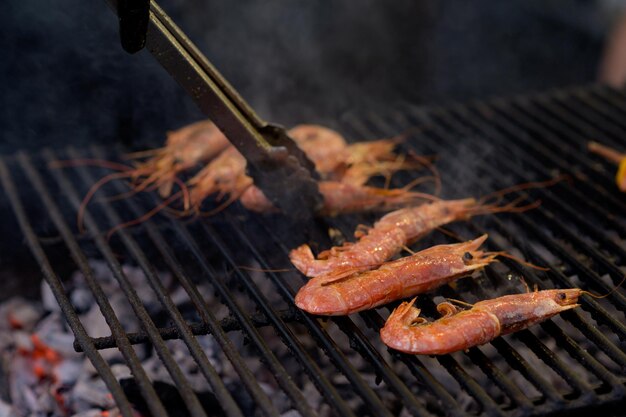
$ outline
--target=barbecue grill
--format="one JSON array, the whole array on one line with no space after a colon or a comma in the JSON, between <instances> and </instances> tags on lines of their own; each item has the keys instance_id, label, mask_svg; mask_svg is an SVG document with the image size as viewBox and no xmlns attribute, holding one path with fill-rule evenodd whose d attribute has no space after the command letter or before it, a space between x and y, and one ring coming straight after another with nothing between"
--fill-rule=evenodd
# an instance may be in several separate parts
<instances>
[{"instance_id":1,"label":"barbecue grill","mask_svg":"<svg viewBox=\"0 0 626 417\"><path fill-rule=\"evenodd\" d=\"M123 149L48 149L36 154L21 153L0 157L0 181L12 210L2 215L6 222L17 219L24 238L75 335L75 350L84 352L104 380L123 416L133 416L131 401L100 352L113 346L121 352L151 416L166 416L170 412L147 377L133 345L151 344L169 373L190 415L279 415L275 398L283 396L300 416L318 415L321 406L311 404L312 395L302 387L310 385L330 415L503 416L587 415L591 410L615 415L623 413L626 396L626 298L622 288L601 299L582 297L580 307L526 330L497 339L487 345L439 357L405 355L386 349L376 334L396 304L346 317L317 318L295 308L292 297L306 279L291 268L287 251L305 241L325 249L331 244L327 230L334 227L349 239L357 223L371 224L376 216L360 215L317 219L296 228L280 215L252 215L236 204L211 217L192 220L162 213L136 226L118 231L109 239L105 233L115 225L137 217L159 204L157 195L147 194L124 199L101 198L89 206L85 219L86 233L76 230L76 211L85 192L107 171L95 167L52 168L50 163L59 159L94 158L119 159ZM515 192L509 200L541 201L539 208L520 214L489 215L447 228L464 240L489 232L488 249L507 250L535 264L551 267L549 272L539 272L505 258L475 278L467 278L417 299L427 318L437 317L433 302L442 296L470 302L524 290L521 280L544 289L578 287L604 295L622 281L626 264L626 202L613 183L614 167L585 151L588 140L623 148L626 131L626 94L597 85L440 108L401 107L384 113L346 115L339 122L338 129L352 139L388 137L411 128L411 134L400 151L438 156L437 166L442 173L444 198L476 197L518 183L545 180L564 173L571 179L551 187ZM64 278L72 268L81 271L110 328L110 337L91 338L64 289ZM127 334L107 299L87 259L102 258L118 281L143 330ZM220 407L205 408L165 344L168 339L181 339L211 387ZM165 320L152 317L121 268L122 262L139 265L167 316ZM211 334L239 378L241 392L236 392L221 378L198 342L198 335ZM156 272L169 270L193 306L193 314L182 314ZM270 376L278 394L269 396L250 369L251 359ZM225 314L217 315L197 289L199 284L209 284ZM414 245L413 250L456 240L438 232ZM118 182L107 189L109 196L126 191ZM246 349L237 349L235 339L243 337ZM404 183L412 174L404 173L397 180Z\"/></svg>"}]
</instances>

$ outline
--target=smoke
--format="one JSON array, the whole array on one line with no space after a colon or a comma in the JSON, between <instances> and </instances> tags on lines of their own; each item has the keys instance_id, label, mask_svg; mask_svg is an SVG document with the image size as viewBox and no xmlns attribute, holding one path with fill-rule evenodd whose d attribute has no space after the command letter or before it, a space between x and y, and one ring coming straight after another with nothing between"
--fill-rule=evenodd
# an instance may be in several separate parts
<instances>
[{"instance_id":1,"label":"smoke","mask_svg":"<svg viewBox=\"0 0 626 417\"><path fill-rule=\"evenodd\" d=\"M566 16L555 7L532 6L521 0L506 2L437 0L380 2L376 0L319 2L296 2L285 0L242 0L238 2L162 0L160 4L263 117L289 126L302 121L332 124L347 112L384 109L405 102L421 104L513 93L592 81L601 45L597 15L587 19L587 25L581 25L591 8L570 0ZM103 0L57 0L53 4L40 0L25 0L6 4L0 19L0 101L1 152L52 145L123 142L139 148L161 142L165 131L203 117L194 104L146 51L130 56L122 51L117 34L117 20Z\"/></svg>"}]
</instances>

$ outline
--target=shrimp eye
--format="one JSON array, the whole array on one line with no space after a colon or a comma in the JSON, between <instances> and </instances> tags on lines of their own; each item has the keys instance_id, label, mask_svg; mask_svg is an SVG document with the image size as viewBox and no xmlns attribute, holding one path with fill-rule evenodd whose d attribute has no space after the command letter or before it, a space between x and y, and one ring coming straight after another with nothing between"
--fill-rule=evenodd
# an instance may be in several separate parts
<instances>
[{"instance_id":1,"label":"shrimp eye","mask_svg":"<svg viewBox=\"0 0 626 417\"><path fill-rule=\"evenodd\" d=\"M471 260L473 259L473 255L469 252L465 252L463 256L463 259L467 261Z\"/></svg>"},{"instance_id":2,"label":"shrimp eye","mask_svg":"<svg viewBox=\"0 0 626 417\"><path fill-rule=\"evenodd\" d=\"M567 297L565 293L558 293L558 298L561 300L565 300Z\"/></svg>"}]
</instances>

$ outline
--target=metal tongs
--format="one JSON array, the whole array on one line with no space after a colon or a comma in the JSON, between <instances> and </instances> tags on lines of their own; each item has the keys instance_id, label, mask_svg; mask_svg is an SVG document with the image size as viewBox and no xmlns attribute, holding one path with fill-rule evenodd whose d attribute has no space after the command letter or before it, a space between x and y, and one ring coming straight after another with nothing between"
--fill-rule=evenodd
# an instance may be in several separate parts
<instances>
[{"instance_id":1,"label":"metal tongs","mask_svg":"<svg viewBox=\"0 0 626 417\"><path fill-rule=\"evenodd\" d=\"M301 220L308 218L323 205L323 199L319 191L317 181L319 177L312 162L287 134L283 127L268 123L260 118L236 91L158 5L154 0L107 0L119 16L121 44L128 53L138 52L145 46L174 79L187 91L205 115L210 118L247 160L248 173L267 197L286 214Z\"/></svg>"}]
</instances>

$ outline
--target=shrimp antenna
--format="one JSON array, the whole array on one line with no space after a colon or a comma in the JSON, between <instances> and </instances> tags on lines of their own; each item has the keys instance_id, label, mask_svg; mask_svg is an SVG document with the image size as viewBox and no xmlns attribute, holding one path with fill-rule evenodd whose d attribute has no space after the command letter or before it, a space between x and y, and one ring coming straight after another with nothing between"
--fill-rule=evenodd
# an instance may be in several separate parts
<instances>
[{"instance_id":1,"label":"shrimp antenna","mask_svg":"<svg viewBox=\"0 0 626 417\"><path fill-rule=\"evenodd\" d=\"M445 298L446 301L460 305L460 306L472 308L474 305L470 303L465 302L461 300L450 298Z\"/></svg>"},{"instance_id":2,"label":"shrimp antenna","mask_svg":"<svg viewBox=\"0 0 626 417\"><path fill-rule=\"evenodd\" d=\"M549 180L538 182L529 182L516 185L502 189L498 191L493 192L482 197L478 201L477 199L478 203L483 204L493 198L500 198L508 194L519 191L530 189L549 187L558 183L566 180L571 182L571 176L563 174ZM499 199L496 201L500 201Z\"/></svg>"},{"instance_id":3,"label":"shrimp antenna","mask_svg":"<svg viewBox=\"0 0 626 417\"><path fill-rule=\"evenodd\" d=\"M77 223L78 229L81 234L85 232L83 221L87 205L95 194L102 186L111 181L117 179L126 178L133 175L131 172L125 171L127 172L122 172L112 173L107 175L103 177L90 187L87 193L81 202L77 214Z\"/></svg>"},{"instance_id":4,"label":"shrimp antenna","mask_svg":"<svg viewBox=\"0 0 626 417\"><path fill-rule=\"evenodd\" d=\"M108 231L106 237L108 241L114 233L125 228L139 224L145 222L158 213L181 196L182 192L183 191L179 191L171 196L167 199L143 215L137 218L127 222L117 225Z\"/></svg>"},{"instance_id":5,"label":"shrimp antenna","mask_svg":"<svg viewBox=\"0 0 626 417\"><path fill-rule=\"evenodd\" d=\"M410 185L412 189L414 187L421 184L431 181L435 182L438 180L433 176L421 176L423 177L418 177L412 180L409 185ZM386 189L389 189L390 184L386 183L385 186Z\"/></svg>"},{"instance_id":6,"label":"shrimp antenna","mask_svg":"<svg viewBox=\"0 0 626 417\"><path fill-rule=\"evenodd\" d=\"M409 253L409 254L414 255L417 253L411 249L407 246L406 245L402 245L402 249Z\"/></svg>"},{"instance_id":7,"label":"shrimp antenna","mask_svg":"<svg viewBox=\"0 0 626 417\"><path fill-rule=\"evenodd\" d=\"M512 260L520 264L528 267L534 269L542 271L548 271L551 269L544 267L538 266L532 263L525 261L520 258L510 254L504 251L499 251L497 252L485 252L485 255L490 256L496 257L497 256L507 258Z\"/></svg>"},{"instance_id":8,"label":"shrimp antenna","mask_svg":"<svg viewBox=\"0 0 626 417\"><path fill-rule=\"evenodd\" d=\"M423 129L424 128L417 126L412 126L398 133L393 136L386 138L387 140L391 141L395 141L396 143L400 143L404 142L407 138L414 134L422 133Z\"/></svg>"},{"instance_id":9,"label":"shrimp antenna","mask_svg":"<svg viewBox=\"0 0 626 417\"><path fill-rule=\"evenodd\" d=\"M607 293L603 295L601 295L595 294L584 290L580 292L583 294L585 294L597 299L601 299L606 297L612 294L618 290L626 280L626 275L625 275L620 282L620 283Z\"/></svg>"},{"instance_id":10,"label":"shrimp antenna","mask_svg":"<svg viewBox=\"0 0 626 417\"><path fill-rule=\"evenodd\" d=\"M423 177L419 177L414 179L404 186L398 189L399 190L412 193L415 197L419 197L427 200L434 201L441 201L441 198L430 194L420 192L410 191L413 187L423 182ZM393 191L393 189L387 191Z\"/></svg>"},{"instance_id":11,"label":"shrimp antenna","mask_svg":"<svg viewBox=\"0 0 626 417\"><path fill-rule=\"evenodd\" d=\"M509 213L522 213L536 208L540 206L542 202L541 200L537 200L531 203L522 206L518 205L525 197L519 197L511 202L502 206L498 206L497 203L491 204L478 204L471 208L466 211L472 215L502 213L504 212Z\"/></svg>"},{"instance_id":12,"label":"shrimp antenna","mask_svg":"<svg viewBox=\"0 0 626 417\"><path fill-rule=\"evenodd\" d=\"M409 155L428 170L431 172L435 180L435 195L440 195L442 186L441 177L440 173L435 166L432 161L435 157L432 157L417 155L414 151L410 150Z\"/></svg>"},{"instance_id":13,"label":"shrimp antenna","mask_svg":"<svg viewBox=\"0 0 626 417\"><path fill-rule=\"evenodd\" d=\"M437 230L445 235L446 235L458 241L459 242L463 242L466 240L462 238L457 234L441 226L440 226L435 229L436 230Z\"/></svg>"},{"instance_id":14,"label":"shrimp antenna","mask_svg":"<svg viewBox=\"0 0 626 417\"><path fill-rule=\"evenodd\" d=\"M190 207L190 195L188 187L185 183L185 182L176 176L175 175L173 181L178 185L182 194L183 200L183 205L184 211L188 211Z\"/></svg>"},{"instance_id":15,"label":"shrimp antenna","mask_svg":"<svg viewBox=\"0 0 626 417\"><path fill-rule=\"evenodd\" d=\"M152 149L141 151L133 152L124 154L123 157L125 159L133 159L142 158L155 155L161 152L167 148L165 147L159 147L161 148Z\"/></svg>"}]
</instances>

